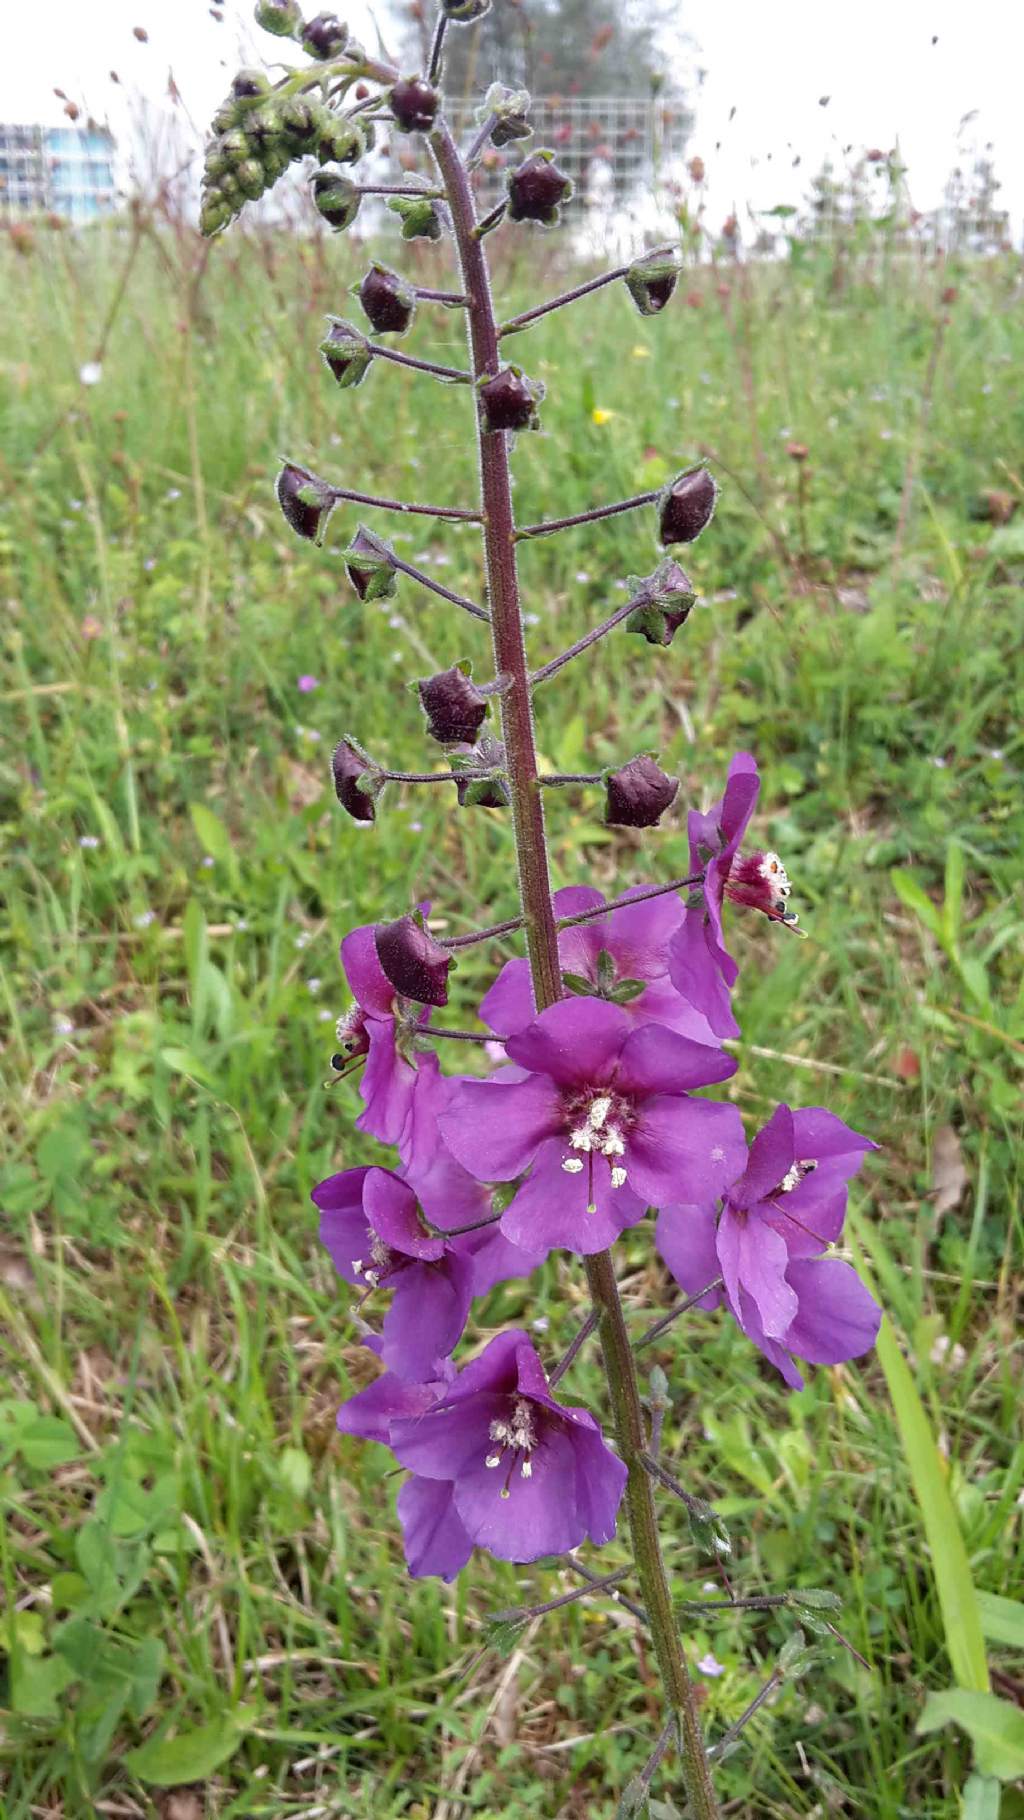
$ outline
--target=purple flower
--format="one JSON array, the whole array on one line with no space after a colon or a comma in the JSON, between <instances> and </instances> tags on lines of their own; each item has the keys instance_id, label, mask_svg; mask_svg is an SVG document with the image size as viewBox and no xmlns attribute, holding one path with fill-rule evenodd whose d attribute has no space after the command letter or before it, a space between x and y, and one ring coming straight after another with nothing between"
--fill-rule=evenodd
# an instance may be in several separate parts
<instances>
[{"instance_id":1,"label":"purple flower","mask_svg":"<svg viewBox=\"0 0 1024 1820\"><path fill-rule=\"evenodd\" d=\"M760 784L756 762L750 754L740 752L731 761L724 797L706 814L691 810L688 819L691 873L704 872L703 886L694 893L669 947L669 974L673 987L704 1016L718 1037L736 1037L740 1031L731 1011L730 996L739 969L725 948L722 926L722 905L734 858L756 805Z\"/></svg>"},{"instance_id":2,"label":"purple flower","mask_svg":"<svg viewBox=\"0 0 1024 1820\"><path fill-rule=\"evenodd\" d=\"M417 1382L429 1377L437 1359L450 1355L464 1330L473 1292L474 1265L453 1243L427 1233L420 1216L416 1194L407 1183L388 1170L372 1167L351 1169L326 1179L313 1190L312 1199L321 1212L320 1237L340 1275L358 1287L393 1290L393 1300L383 1323L381 1357L387 1368L400 1378Z\"/></svg>"},{"instance_id":3,"label":"purple flower","mask_svg":"<svg viewBox=\"0 0 1024 1820\"><path fill-rule=\"evenodd\" d=\"M451 1521L470 1541L502 1559L523 1563L577 1547L587 1536L598 1545L611 1540L627 1475L625 1465L607 1447L594 1420L585 1410L561 1406L551 1397L540 1359L522 1329L499 1334L428 1410L390 1423L390 1443L398 1460L416 1475L398 1499L408 1559L413 1574L447 1572L438 1562L445 1551L456 1552L446 1532Z\"/></svg>"},{"instance_id":4,"label":"purple flower","mask_svg":"<svg viewBox=\"0 0 1024 1820\"><path fill-rule=\"evenodd\" d=\"M508 1181L526 1175L500 1221L506 1238L530 1253L563 1246L585 1255L607 1248L624 1228L641 1219L648 1205L713 1199L743 1166L742 1124L736 1107L690 1099L687 1090L726 1079L736 1070L733 1058L653 1023L637 1028L623 1007L589 998L572 998L550 1007L505 1044L509 1060L525 1072L518 1081L453 1081L449 1106L439 1119L441 1135L456 1159L481 1180Z\"/></svg>"},{"instance_id":5,"label":"purple flower","mask_svg":"<svg viewBox=\"0 0 1024 1820\"><path fill-rule=\"evenodd\" d=\"M587 983L593 996L620 1003L634 1025L655 1022L703 1044L714 1046L718 1042L707 1020L673 988L668 977L668 946L686 914L676 894L669 893L618 908L608 916L558 932L559 961L566 975L575 975L574 988L580 992ZM508 961L480 1005L480 1016L498 1033L510 1036L526 1028L536 1015L527 960ZM600 907L606 901L600 892L590 887L569 887L554 894L555 915L560 919Z\"/></svg>"},{"instance_id":6,"label":"purple flower","mask_svg":"<svg viewBox=\"0 0 1024 1820\"><path fill-rule=\"evenodd\" d=\"M724 1299L731 1315L793 1388L803 1382L790 1354L816 1364L831 1364L862 1355L875 1343L881 1311L848 1263L820 1255L838 1240L845 1215L848 1181L859 1169L865 1154L877 1147L823 1108L791 1111L781 1104L751 1145L746 1167L726 1190L717 1224L713 1202L665 1205L657 1220L656 1243L674 1278L691 1295L720 1275L726 1287L707 1296L699 1305L712 1308Z\"/></svg>"}]
</instances>

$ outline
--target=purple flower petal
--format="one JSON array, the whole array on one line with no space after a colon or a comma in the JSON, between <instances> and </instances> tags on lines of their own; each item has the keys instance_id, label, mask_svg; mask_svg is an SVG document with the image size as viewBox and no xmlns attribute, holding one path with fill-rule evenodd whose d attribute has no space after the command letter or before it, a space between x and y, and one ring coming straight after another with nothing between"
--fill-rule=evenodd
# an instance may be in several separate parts
<instances>
[{"instance_id":1,"label":"purple flower petal","mask_svg":"<svg viewBox=\"0 0 1024 1820\"><path fill-rule=\"evenodd\" d=\"M382 1019L391 1017L395 998L394 988L385 976L376 953L375 924L355 928L341 941L340 956L351 991L358 1002L371 1016Z\"/></svg>"},{"instance_id":2,"label":"purple flower petal","mask_svg":"<svg viewBox=\"0 0 1024 1820\"><path fill-rule=\"evenodd\" d=\"M455 1080L448 1109L440 1117L438 1123L442 1139L459 1162L480 1180L502 1182L512 1180L529 1166L540 1145L562 1127L562 1101L553 1083L543 1076L532 1075L517 1083L501 1084L469 1080Z\"/></svg>"},{"instance_id":3,"label":"purple flower petal","mask_svg":"<svg viewBox=\"0 0 1024 1820\"><path fill-rule=\"evenodd\" d=\"M822 1108L806 1108L793 1113L795 1153L800 1158L828 1159L842 1157L851 1157L851 1165L848 1172L852 1176L860 1166L864 1154L878 1148L872 1141L853 1130L834 1114Z\"/></svg>"},{"instance_id":4,"label":"purple flower petal","mask_svg":"<svg viewBox=\"0 0 1024 1820\"><path fill-rule=\"evenodd\" d=\"M715 1035L722 1038L739 1036L739 1027L732 1013L729 985L724 978L708 943L706 919L701 909L688 909L669 946L669 974L672 985L707 1021Z\"/></svg>"},{"instance_id":5,"label":"purple flower petal","mask_svg":"<svg viewBox=\"0 0 1024 1820\"><path fill-rule=\"evenodd\" d=\"M693 1295L720 1276L721 1271L716 1244L716 1212L713 1204L698 1205L675 1203L662 1209L657 1218L655 1230L656 1247L675 1280L687 1295ZM723 1292L719 1289L711 1292L696 1305L711 1310L720 1305Z\"/></svg>"},{"instance_id":6,"label":"purple flower petal","mask_svg":"<svg viewBox=\"0 0 1024 1820\"><path fill-rule=\"evenodd\" d=\"M321 1213L319 1236L339 1274L352 1285L362 1285L362 1277L353 1268L355 1262L364 1260L367 1254L366 1217L363 1208L363 1191L366 1178L370 1172L368 1168L353 1168L328 1177L313 1189L311 1198Z\"/></svg>"},{"instance_id":7,"label":"purple flower petal","mask_svg":"<svg viewBox=\"0 0 1024 1820\"><path fill-rule=\"evenodd\" d=\"M499 1284L530 1275L544 1260L547 1251L543 1248L528 1252L513 1244L497 1223L480 1231L462 1236L453 1241L457 1249L472 1261L472 1293L474 1297L482 1297Z\"/></svg>"},{"instance_id":8,"label":"purple flower petal","mask_svg":"<svg viewBox=\"0 0 1024 1820\"><path fill-rule=\"evenodd\" d=\"M445 1384L435 1381L409 1383L398 1379L393 1373L385 1372L367 1387L347 1400L338 1410L337 1425L339 1431L388 1445L393 1421L418 1416L431 1407L444 1394ZM379 1341L374 1341L374 1349L379 1348Z\"/></svg>"},{"instance_id":9,"label":"purple flower petal","mask_svg":"<svg viewBox=\"0 0 1024 1820\"><path fill-rule=\"evenodd\" d=\"M615 1189L611 1185L611 1168L607 1157L593 1155L592 1192L590 1172L586 1166L577 1173L566 1173L561 1166L568 1153L562 1136L548 1140L537 1153L532 1170L505 1211L501 1221L502 1232L515 1245L527 1251L547 1253L555 1247L565 1247L581 1255L590 1255L610 1247L626 1227L635 1224L646 1212L646 1203L633 1191L628 1181Z\"/></svg>"},{"instance_id":10,"label":"purple flower petal","mask_svg":"<svg viewBox=\"0 0 1024 1820\"><path fill-rule=\"evenodd\" d=\"M515 959L506 963L480 1004L479 1013L482 1020L499 1035L508 1036L526 1028L537 1015L532 989L529 961Z\"/></svg>"},{"instance_id":11,"label":"purple flower petal","mask_svg":"<svg viewBox=\"0 0 1024 1820\"><path fill-rule=\"evenodd\" d=\"M455 1509L452 1486L445 1482L411 1478L402 1486L397 1498L397 1511L401 1525L407 1563L412 1577L437 1575L451 1582L470 1558L473 1546L460 1521Z\"/></svg>"},{"instance_id":12,"label":"purple flower petal","mask_svg":"<svg viewBox=\"0 0 1024 1820\"><path fill-rule=\"evenodd\" d=\"M746 1209L774 1192L785 1179L795 1159L794 1120L788 1105L780 1104L767 1123L753 1140L746 1171L730 1190L730 1200L735 1208Z\"/></svg>"},{"instance_id":13,"label":"purple flower petal","mask_svg":"<svg viewBox=\"0 0 1024 1820\"><path fill-rule=\"evenodd\" d=\"M424 1478L453 1480L481 1465L491 1450L490 1426L507 1414L509 1399L508 1391L482 1389L467 1395L463 1372L453 1386L446 1399L419 1417L395 1420L391 1425L390 1444L400 1464Z\"/></svg>"},{"instance_id":14,"label":"purple flower petal","mask_svg":"<svg viewBox=\"0 0 1024 1820\"><path fill-rule=\"evenodd\" d=\"M412 1113L413 1097L417 1082L417 1070L397 1052L394 1021L369 1017L366 1026L369 1048L360 1081L360 1095L364 1102L364 1110L356 1122L357 1128L401 1149Z\"/></svg>"},{"instance_id":15,"label":"purple flower petal","mask_svg":"<svg viewBox=\"0 0 1024 1820\"><path fill-rule=\"evenodd\" d=\"M754 1215L741 1217L737 1222L737 1262L739 1282L755 1304L764 1333L768 1339L783 1340L798 1310L797 1295L785 1279L790 1254L781 1236Z\"/></svg>"},{"instance_id":16,"label":"purple flower petal","mask_svg":"<svg viewBox=\"0 0 1024 1820\"><path fill-rule=\"evenodd\" d=\"M876 1342L882 1311L850 1265L839 1259L791 1260L788 1275L799 1302L799 1311L785 1335L785 1348L811 1363L828 1365L864 1355Z\"/></svg>"},{"instance_id":17,"label":"purple flower petal","mask_svg":"<svg viewBox=\"0 0 1024 1820\"><path fill-rule=\"evenodd\" d=\"M564 1088L600 1086L610 1079L632 1024L621 1007L595 999L575 996L550 1006L524 1031L515 1035L505 1047L511 1060L534 1073L547 1076Z\"/></svg>"},{"instance_id":18,"label":"purple flower petal","mask_svg":"<svg viewBox=\"0 0 1024 1820\"><path fill-rule=\"evenodd\" d=\"M576 1450L568 1433L551 1422L532 1461L532 1476L524 1480L519 1464L488 1469L481 1459L475 1469L462 1473L454 1484L454 1506L462 1523L475 1542L501 1559L523 1563L572 1549L584 1538L576 1500Z\"/></svg>"},{"instance_id":19,"label":"purple flower petal","mask_svg":"<svg viewBox=\"0 0 1024 1820\"><path fill-rule=\"evenodd\" d=\"M742 1121L736 1106L659 1094L646 1102L628 1139L627 1158L630 1186L653 1206L661 1207L681 1201L702 1204L716 1199L741 1171L747 1156Z\"/></svg>"},{"instance_id":20,"label":"purple flower petal","mask_svg":"<svg viewBox=\"0 0 1024 1820\"><path fill-rule=\"evenodd\" d=\"M407 1381L420 1382L431 1376L436 1359L450 1355L464 1332L472 1298L472 1265L470 1260L450 1250L441 1262L406 1266L395 1276L393 1301L384 1321L382 1359L388 1369Z\"/></svg>"},{"instance_id":21,"label":"purple flower petal","mask_svg":"<svg viewBox=\"0 0 1024 1820\"><path fill-rule=\"evenodd\" d=\"M728 1079L736 1072L736 1060L721 1049L698 1044L656 1024L650 1024L632 1031L624 1044L615 1080L616 1089L624 1092L680 1094L688 1090Z\"/></svg>"},{"instance_id":22,"label":"purple flower petal","mask_svg":"<svg viewBox=\"0 0 1024 1820\"><path fill-rule=\"evenodd\" d=\"M363 1205L369 1225L389 1247L411 1258L434 1260L442 1258L445 1252L444 1240L425 1233L420 1219L416 1195L408 1184L390 1171L380 1168L370 1168L367 1173L363 1194Z\"/></svg>"}]
</instances>

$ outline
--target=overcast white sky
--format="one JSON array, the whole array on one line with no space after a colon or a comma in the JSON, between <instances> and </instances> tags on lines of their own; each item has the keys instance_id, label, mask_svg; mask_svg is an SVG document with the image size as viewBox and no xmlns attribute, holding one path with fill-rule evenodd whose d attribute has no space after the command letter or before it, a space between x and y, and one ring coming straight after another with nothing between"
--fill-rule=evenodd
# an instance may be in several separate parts
<instances>
[{"instance_id":1,"label":"overcast white sky","mask_svg":"<svg viewBox=\"0 0 1024 1820\"><path fill-rule=\"evenodd\" d=\"M890 148L898 139L909 168L913 200L922 210L938 205L952 164L991 141L1015 240L1024 219L1024 7L1014 0L916 0L719 0L699 6L680 0L681 57L686 70L707 72L693 96L698 120L690 149L703 155L708 169L712 221L736 208L801 201L809 177L830 150L837 158L845 144ZM167 77L172 70L188 111L203 126L243 57L251 61L255 45L272 58L277 42L251 27L251 0L227 0L218 25L206 0L48 0L45 5L0 0L0 120L61 122L61 104L51 93L55 84L111 123L123 143L129 141L128 96L140 97L152 129L167 109ZM336 8L368 43L374 39L373 17L387 25L390 6L335 0ZM148 44L134 40L133 26L146 28ZM122 87L111 84L109 70L118 70Z\"/></svg>"}]
</instances>

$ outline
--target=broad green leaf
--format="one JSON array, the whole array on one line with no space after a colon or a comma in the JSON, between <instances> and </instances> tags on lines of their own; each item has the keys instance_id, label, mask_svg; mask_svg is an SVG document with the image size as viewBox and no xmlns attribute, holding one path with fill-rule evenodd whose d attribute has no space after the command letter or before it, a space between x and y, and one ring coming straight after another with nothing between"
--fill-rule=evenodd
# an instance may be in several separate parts
<instances>
[{"instance_id":1,"label":"broad green leaf","mask_svg":"<svg viewBox=\"0 0 1024 1820\"><path fill-rule=\"evenodd\" d=\"M1001 1787L997 1778L983 1776L976 1773L971 1775L964 1787L961 1815L961 1820L999 1820L1001 1800Z\"/></svg>"},{"instance_id":2,"label":"broad green leaf","mask_svg":"<svg viewBox=\"0 0 1024 1820\"><path fill-rule=\"evenodd\" d=\"M919 883L903 869L897 868L890 871L890 881L897 895L907 908L911 909L934 935L941 940L944 936L942 915Z\"/></svg>"},{"instance_id":3,"label":"broad green leaf","mask_svg":"<svg viewBox=\"0 0 1024 1820\"><path fill-rule=\"evenodd\" d=\"M195 832L205 852L215 859L223 862L229 860L232 852L231 840L226 828L217 816L204 804L194 802L188 805Z\"/></svg>"},{"instance_id":4,"label":"broad green leaf","mask_svg":"<svg viewBox=\"0 0 1024 1820\"><path fill-rule=\"evenodd\" d=\"M215 1075L200 1058L190 1051L176 1046L170 1046L161 1050L160 1057L164 1064L174 1072L194 1081L215 1093L219 1090L219 1084Z\"/></svg>"},{"instance_id":5,"label":"broad green leaf","mask_svg":"<svg viewBox=\"0 0 1024 1820\"><path fill-rule=\"evenodd\" d=\"M1024 1709L991 1693L984 1693L960 1687L929 1695L916 1728L918 1734L929 1734L952 1722L962 1728L970 1737L974 1748L976 1766L982 1776L1013 1780L1024 1775Z\"/></svg>"},{"instance_id":6,"label":"broad green leaf","mask_svg":"<svg viewBox=\"0 0 1024 1820\"><path fill-rule=\"evenodd\" d=\"M158 1787L172 1787L205 1779L234 1753L245 1734L250 1716L243 1708L233 1713L170 1738L163 1736L151 1738L143 1745L127 1753L123 1760L124 1767L140 1780Z\"/></svg>"},{"instance_id":7,"label":"broad green leaf","mask_svg":"<svg viewBox=\"0 0 1024 1820\"><path fill-rule=\"evenodd\" d=\"M990 1684L978 1603L964 1540L948 1485L946 1471L915 1384L888 1317L883 1317L876 1348L887 1384L904 1453L930 1550L948 1652L955 1679L960 1688L987 1694ZM877 1244L884 1255L880 1239L873 1235L872 1252ZM858 1238L864 1230L858 1220L855 1224ZM866 1273L854 1245L855 1260Z\"/></svg>"},{"instance_id":8,"label":"broad green leaf","mask_svg":"<svg viewBox=\"0 0 1024 1820\"><path fill-rule=\"evenodd\" d=\"M1024 1603L994 1593L978 1591L977 1598L983 1633L990 1641L1002 1643L1016 1650L1024 1651Z\"/></svg>"},{"instance_id":9,"label":"broad green leaf","mask_svg":"<svg viewBox=\"0 0 1024 1820\"><path fill-rule=\"evenodd\" d=\"M13 1711L23 1716L45 1719L58 1717L58 1698L75 1678L74 1670L61 1656L30 1657L23 1652L12 1660L10 1675L10 1700Z\"/></svg>"},{"instance_id":10,"label":"broad green leaf","mask_svg":"<svg viewBox=\"0 0 1024 1820\"><path fill-rule=\"evenodd\" d=\"M62 1418L50 1416L40 1416L20 1429L18 1437L18 1447L26 1463L31 1467L47 1469L66 1463L78 1457L81 1447L70 1424Z\"/></svg>"}]
</instances>

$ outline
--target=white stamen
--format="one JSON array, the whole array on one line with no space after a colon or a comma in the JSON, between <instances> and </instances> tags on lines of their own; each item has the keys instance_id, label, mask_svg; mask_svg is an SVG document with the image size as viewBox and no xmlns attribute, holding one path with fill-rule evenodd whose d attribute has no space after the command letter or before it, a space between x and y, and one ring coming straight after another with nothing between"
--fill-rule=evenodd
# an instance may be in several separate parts
<instances>
[{"instance_id":1,"label":"white stamen","mask_svg":"<svg viewBox=\"0 0 1024 1820\"><path fill-rule=\"evenodd\" d=\"M573 1157L568 1157L562 1161L561 1168L567 1173L574 1175L582 1172L584 1165L581 1159Z\"/></svg>"},{"instance_id":2,"label":"white stamen","mask_svg":"<svg viewBox=\"0 0 1024 1820\"><path fill-rule=\"evenodd\" d=\"M610 1096L602 1096L592 1102L588 1115L588 1123L594 1131L601 1131L611 1109L612 1102Z\"/></svg>"},{"instance_id":3,"label":"white stamen","mask_svg":"<svg viewBox=\"0 0 1024 1820\"><path fill-rule=\"evenodd\" d=\"M532 1477L532 1462L528 1459L523 1461L520 1469L521 1477L527 1480Z\"/></svg>"},{"instance_id":4,"label":"white stamen","mask_svg":"<svg viewBox=\"0 0 1024 1820\"><path fill-rule=\"evenodd\" d=\"M485 1462L486 1467L492 1469L497 1468L500 1464L500 1455L493 1454L486 1457Z\"/></svg>"},{"instance_id":5,"label":"white stamen","mask_svg":"<svg viewBox=\"0 0 1024 1820\"><path fill-rule=\"evenodd\" d=\"M373 1288L377 1287L379 1283L379 1273L375 1270L367 1270L365 1273L365 1279L368 1285Z\"/></svg>"},{"instance_id":6,"label":"white stamen","mask_svg":"<svg viewBox=\"0 0 1024 1820\"><path fill-rule=\"evenodd\" d=\"M363 1267L363 1260L361 1259L351 1260L351 1267L353 1271L357 1276L361 1274Z\"/></svg>"},{"instance_id":7,"label":"white stamen","mask_svg":"<svg viewBox=\"0 0 1024 1820\"><path fill-rule=\"evenodd\" d=\"M614 1167L611 1172L611 1185L614 1190L624 1185L627 1179L627 1171L621 1167Z\"/></svg>"},{"instance_id":8,"label":"white stamen","mask_svg":"<svg viewBox=\"0 0 1024 1820\"><path fill-rule=\"evenodd\" d=\"M602 1153L606 1156L620 1156L624 1154L625 1150L624 1142L618 1130L612 1127L607 1133L601 1146Z\"/></svg>"},{"instance_id":9,"label":"white stamen","mask_svg":"<svg viewBox=\"0 0 1024 1820\"><path fill-rule=\"evenodd\" d=\"M587 1124L578 1128L570 1134L570 1146L575 1149L590 1152L595 1146L595 1134Z\"/></svg>"}]
</instances>

